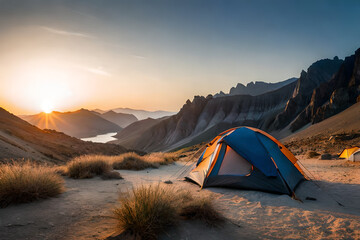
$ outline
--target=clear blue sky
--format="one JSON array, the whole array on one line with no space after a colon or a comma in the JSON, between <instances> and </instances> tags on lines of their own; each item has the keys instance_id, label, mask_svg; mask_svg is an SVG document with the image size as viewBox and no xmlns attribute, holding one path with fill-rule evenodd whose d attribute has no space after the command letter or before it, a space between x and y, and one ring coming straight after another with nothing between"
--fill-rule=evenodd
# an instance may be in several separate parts
<instances>
[{"instance_id":1,"label":"clear blue sky","mask_svg":"<svg viewBox=\"0 0 360 240\"><path fill-rule=\"evenodd\" d=\"M187 99L197 95L213 94L222 90L226 92L239 82L245 84L251 81L277 82L292 77L296 77L313 62L322 58L331 58L336 55L342 58L353 53L360 45L360 1L271 1L169 0L156 1L116 0L23 0L0 0L0 84L12 90L0 95L0 101L16 112L35 112L39 109L30 106L31 100L35 106L46 100L26 94L26 104L19 103L13 96L15 91L22 84L34 85L33 82L45 85L50 76L56 75L43 90L61 89L58 97L48 96L58 110L73 109L81 106L91 108L133 107L153 110L158 109L177 111ZM72 98L74 102L60 103L65 95ZM45 68L51 69L46 73L40 72Z\"/></svg>"}]
</instances>

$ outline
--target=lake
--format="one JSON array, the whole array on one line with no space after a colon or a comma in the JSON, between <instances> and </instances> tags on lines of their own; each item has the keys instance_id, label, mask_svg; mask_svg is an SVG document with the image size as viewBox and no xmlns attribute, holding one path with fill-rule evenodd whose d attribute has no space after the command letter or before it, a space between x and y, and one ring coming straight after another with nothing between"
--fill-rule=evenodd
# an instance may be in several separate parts
<instances>
[{"instance_id":1,"label":"lake","mask_svg":"<svg viewBox=\"0 0 360 240\"><path fill-rule=\"evenodd\" d=\"M94 137L85 138L81 138L81 140L86 141L88 141L100 143L104 143L114 140L118 140L112 136L114 136L118 133L116 132L112 132L110 133L98 135Z\"/></svg>"}]
</instances>

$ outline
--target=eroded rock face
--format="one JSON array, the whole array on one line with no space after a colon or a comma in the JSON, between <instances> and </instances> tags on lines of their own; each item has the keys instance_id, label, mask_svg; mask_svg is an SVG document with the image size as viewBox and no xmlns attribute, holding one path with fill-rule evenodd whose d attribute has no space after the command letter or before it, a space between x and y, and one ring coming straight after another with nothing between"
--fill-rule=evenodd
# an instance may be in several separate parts
<instances>
[{"instance_id":1,"label":"eroded rock face","mask_svg":"<svg viewBox=\"0 0 360 240\"><path fill-rule=\"evenodd\" d=\"M299 114L304 116L304 113L301 113L309 104L312 97L313 90L317 88L322 83L329 81L333 75L337 72L343 61L336 57L333 59L326 59L318 61L313 64L308 68L307 72L302 71L299 79L298 80L292 96L289 100L283 112L280 113L276 118L274 125L276 129L282 129L295 119Z\"/></svg>"},{"instance_id":2,"label":"eroded rock face","mask_svg":"<svg viewBox=\"0 0 360 240\"><path fill-rule=\"evenodd\" d=\"M295 86L295 82L284 87L274 91L257 96L244 95L230 96L214 98L210 95L207 98L198 96L194 97L193 101L188 100L179 113L159 123L150 129L146 131L133 147L134 148L149 151L160 150L169 147L178 142L187 138L195 137L213 128L217 129L216 134L223 129L218 125L222 125L229 127L242 125L246 125L266 129L270 127L276 115L284 109L287 101L291 96Z\"/></svg>"},{"instance_id":3,"label":"eroded rock face","mask_svg":"<svg viewBox=\"0 0 360 240\"><path fill-rule=\"evenodd\" d=\"M171 148L189 142L193 144L209 140L222 131L231 127L245 125L259 128L269 132L290 126L291 131L299 129L309 123L315 123L331 116L343 110L356 102L356 98L360 95L360 80L359 59L360 51L358 50L355 55L347 58L343 61L337 58L320 60L311 65L306 72L302 71L299 80L274 91L256 96L246 95L224 96L215 98L210 95L206 97L196 96L193 101L188 100L179 113L158 123L144 132L141 137L134 142L133 148L146 151L157 151Z\"/></svg>"},{"instance_id":4,"label":"eroded rock face","mask_svg":"<svg viewBox=\"0 0 360 240\"><path fill-rule=\"evenodd\" d=\"M313 91L310 103L308 105L299 115L291 125L291 130L297 130L306 124L319 122L344 110L356 102L360 92L360 48L355 53L355 54L345 59L338 72L328 81L323 83Z\"/></svg>"}]
</instances>

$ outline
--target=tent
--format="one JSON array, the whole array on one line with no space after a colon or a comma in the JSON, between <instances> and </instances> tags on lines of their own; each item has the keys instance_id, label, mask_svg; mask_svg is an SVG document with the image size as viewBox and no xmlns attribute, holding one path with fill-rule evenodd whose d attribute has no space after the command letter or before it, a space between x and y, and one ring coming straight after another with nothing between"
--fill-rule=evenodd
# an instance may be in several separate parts
<instances>
[{"instance_id":1,"label":"tent","mask_svg":"<svg viewBox=\"0 0 360 240\"><path fill-rule=\"evenodd\" d=\"M202 187L228 187L253 190L258 190L268 192L293 195L298 184L307 178L299 166L295 157L287 148L272 136L258 129L248 127L231 128L213 139L207 146L195 166L190 172L186 178L196 183Z\"/></svg>"},{"instance_id":2,"label":"tent","mask_svg":"<svg viewBox=\"0 0 360 240\"><path fill-rule=\"evenodd\" d=\"M340 158L351 160L348 158L356 151L360 149L359 147L352 147L350 148L345 148L341 153L339 157Z\"/></svg>"},{"instance_id":3,"label":"tent","mask_svg":"<svg viewBox=\"0 0 360 240\"><path fill-rule=\"evenodd\" d=\"M360 149L358 149L349 156L348 160L355 162L356 161L360 161Z\"/></svg>"}]
</instances>

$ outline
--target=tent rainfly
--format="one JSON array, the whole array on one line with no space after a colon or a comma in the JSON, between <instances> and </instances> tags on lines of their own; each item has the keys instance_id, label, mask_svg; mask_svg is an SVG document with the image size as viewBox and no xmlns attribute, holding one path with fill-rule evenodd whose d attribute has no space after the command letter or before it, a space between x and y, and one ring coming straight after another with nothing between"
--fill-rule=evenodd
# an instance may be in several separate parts
<instances>
[{"instance_id":1,"label":"tent rainfly","mask_svg":"<svg viewBox=\"0 0 360 240\"><path fill-rule=\"evenodd\" d=\"M353 147L349 148L345 148L341 153L339 156L339 158L350 160L350 157L352 154L360 149L359 147Z\"/></svg>"},{"instance_id":2,"label":"tent rainfly","mask_svg":"<svg viewBox=\"0 0 360 240\"><path fill-rule=\"evenodd\" d=\"M354 162L356 161L360 161L360 149L358 149L358 150L352 153L348 159L349 160Z\"/></svg>"},{"instance_id":3,"label":"tent rainfly","mask_svg":"<svg viewBox=\"0 0 360 240\"><path fill-rule=\"evenodd\" d=\"M262 191L283 194L293 195L296 188L302 181L306 180L306 176L298 164L294 155L282 144L272 136L258 129L249 127L239 127L230 129L220 134L211 141L200 157L196 165L191 171L186 178L198 184L203 188L208 187L228 187Z\"/></svg>"}]
</instances>

